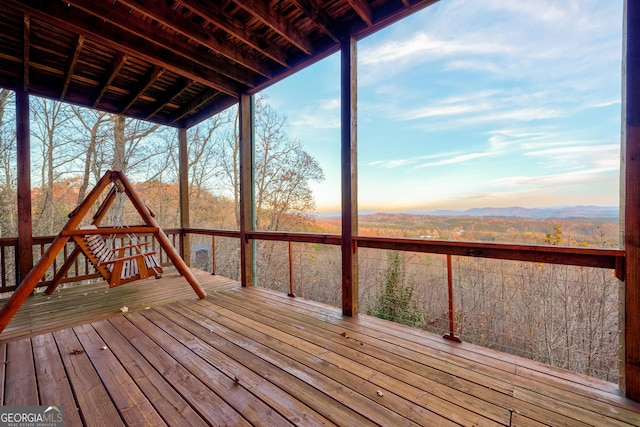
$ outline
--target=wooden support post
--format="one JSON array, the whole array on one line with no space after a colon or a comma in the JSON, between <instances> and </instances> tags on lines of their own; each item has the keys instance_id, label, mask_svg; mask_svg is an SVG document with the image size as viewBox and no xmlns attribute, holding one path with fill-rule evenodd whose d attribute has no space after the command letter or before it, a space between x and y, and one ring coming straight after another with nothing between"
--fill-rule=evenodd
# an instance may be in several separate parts
<instances>
[{"instance_id":1,"label":"wooden support post","mask_svg":"<svg viewBox=\"0 0 640 427\"><path fill-rule=\"evenodd\" d=\"M457 342L461 342L460 338L455 336L454 301L453 279L452 262L452 257L449 253L446 256L447 273L448 293L448 312L449 330L449 334L443 335L443 338Z\"/></svg>"},{"instance_id":2,"label":"wooden support post","mask_svg":"<svg viewBox=\"0 0 640 427\"><path fill-rule=\"evenodd\" d=\"M181 243L181 254L184 261L187 266L191 266L191 251L190 236L183 231L190 226L189 199L189 167L187 137L187 130L184 128L179 128L179 201L180 211Z\"/></svg>"},{"instance_id":3,"label":"wooden support post","mask_svg":"<svg viewBox=\"0 0 640 427\"><path fill-rule=\"evenodd\" d=\"M621 386L626 396L640 402L640 2L625 0L623 56L623 130L621 157L621 205L624 235L624 248L626 252L626 262L624 288L624 313L621 322L624 337L622 350L624 369L621 373Z\"/></svg>"},{"instance_id":4,"label":"wooden support post","mask_svg":"<svg viewBox=\"0 0 640 427\"><path fill-rule=\"evenodd\" d=\"M140 198L126 177L118 172L112 172L115 181L116 177L122 184L127 195L145 223L149 226L158 229L154 233L159 243L180 274L186 279L201 300L206 297L206 293L199 283L196 277L195 277L171 242L152 215L150 210Z\"/></svg>"},{"instance_id":5,"label":"wooden support post","mask_svg":"<svg viewBox=\"0 0 640 427\"><path fill-rule=\"evenodd\" d=\"M217 270L216 259L216 242L215 235L211 235L211 247L212 249L211 254L211 258L212 266L211 271L212 275L216 275Z\"/></svg>"},{"instance_id":6,"label":"wooden support post","mask_svg":"<svg viewBox=\"0 0 640 427\"><path fill-rule=\"evenodd\" d=\"M291 297L295 297L294 288L294 279L293 264L292 243L291 241L288 241L288 250L289 272L289 291L288 296Z\"/></svg>"},{"instance_id":7,"label":"wooden support post","mask_svg":"<svg viewBox=\"0 0 640 427\"><path fill-rule=\"evenodd\" d=\"M254 175L253 171L254 161L253 104L253 98L249 95L244 94L240 96L239 109L239 135L240 140L239 155L239 171L240 237L241 267L241 286L251 286L255 284L255 256L253 242L248 239L247 233L254 230Z\"/></svg>"},{"instance_id":8,"label":"wooden support post","mask_svg":"<svg viewBox=\"0 0 640 427\"><path fill-rule=\"evenodd\" d=\"M49 267L55 260L58 253L63 249L69 238L68 236L63 236L64 231L76 229L102 192L111 182L109 173L107 173L100 180L94 189L90 192L82 203L75 209L76 215L72 216L64 227L62 231L54 240L42 256L39 261L27 274L11 297L6 301L0 310L0 334L5 328L11 319L34 289Z\"/></svg>"},{"instance_id":9,"label":"wooden support post","mask_svg":"<svg viewBox=\"0 0 640 427\"><path fill-rule=\"evenodd\" d=\"M357 177L357 45L356 39L351 37L341 41L341 116L342 206L342 310L344 315L352 316L358 314L358 262L357 245L353 238L358 232Z\"/></svg>"},{"instance_id":10,"label":"wooden support post","mask_svg":"<svg viewBox=\"0 0 640 427\"><path fill-rule=\"evenodd\" d=\"M22 282L26 276L33 267L32 234L32 217L30 152L30 128L29 97L27 92L20 90L16 92L17 158L17 200L18 222L18 252L16 256L18 272L17 277L17 282Z\"/></svg>"}]
</instances>

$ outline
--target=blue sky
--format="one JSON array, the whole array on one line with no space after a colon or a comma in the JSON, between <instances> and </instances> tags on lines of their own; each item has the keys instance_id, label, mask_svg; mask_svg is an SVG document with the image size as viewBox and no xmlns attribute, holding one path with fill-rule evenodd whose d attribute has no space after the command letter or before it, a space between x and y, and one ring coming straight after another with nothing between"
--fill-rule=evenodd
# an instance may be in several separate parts
<instances>
[{"instance_id":1,"label":"blue sky","mask_svg":"<svg viewBox=\"0 0 640 427\"><path fill-rule=\"evenodd\" d=\"M520 206L531 207L570 205L619 205L619 167L621 100L622 0L485 0L442 0L436 4L358 43L358 201L360 210L392 211ZM308 152L320 162L327 180L312 186L319 212L340 211L340 56L334 55L262 92L279 112L288 116L288 135L301 140Z\"/></svg>"}]
</instances>

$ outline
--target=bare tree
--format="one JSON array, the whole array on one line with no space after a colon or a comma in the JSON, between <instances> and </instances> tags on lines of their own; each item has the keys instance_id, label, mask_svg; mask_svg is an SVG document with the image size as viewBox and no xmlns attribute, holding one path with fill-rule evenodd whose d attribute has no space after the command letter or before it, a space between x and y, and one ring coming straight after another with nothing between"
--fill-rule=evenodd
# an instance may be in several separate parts
<instances>
[{"instance_id":1,"label":"bare tree","mask_svg":"<svg viewBox=\"0 0 640 427\"><path fill-rule=\"evenodd\" d=\"M157 131L160 125L133 119L127 119L121 115L109 115L113 125L113 148L111 162L111 169L122 172L127 175L130 171L134 174L146 164L150 164L152 157L163 156L166 152L164 146L153 145L150 137ZM117 198L112 209L114 221L116 225L124 221L124 198Z\"/></svg>"},{"instance_id":2,"label":"bare tree","mask_svg":"<svg viewBox=\"0 0 640 427\"><path fill-rule=\"evenodd\" d=\"M96 182L102 174L105 153L103 147L106 143L108 136L105 125L110 121L109 114L101 111L83 108L72 107L76 120L74 121L80 133L87 135L79 140L80 150L86 154L79 157L82 162L82 179L81 186L78 193L78 205L85 197L88 189L91 182Z\"/></svg>"},{"instance_id":3,"label":"bare tree","mask_svg":"<svg viewBox=\"0 0 640 427\"><path fill-rule=\"evenodd\" d=\"M265 98L258 98L255 105L255 189L256 223L258 229L267 230L279 230L286 222L288 227L294 227L304 222L308 217L308 213L315 209L315 204L310 186L311 182L324 180L324 174L318 162L304 150L301 142L288 136L285 131L288 117L279 114L267 102ZM239 215L237 209L239 202L239 144L238 117L236 112L233 132L228 132L221 146L221 178L225 179L227 187L233 195L236 206L236 220L239 225Z\"/></svg>"},{"instance_id":4,"label":"bare tree","mask_svg":"<svg viewBox=\"0 0 640 427\"><path fill-rule=\"evenodd\" d=\"M128 119L121 115L109 115L113 125L113 156L111 160L111 166L113 170L121 171L126 174L137 174L147 169L146 166L151 163L152 159L158 157L165 158L166 154L166 146L162 138L155 139L157 132L161 129L160 125L135 119ZM155 177L147 177L152 180ZM156 175L160 171L155 171Z\"/></svg>"},{"instance_id":5,"label":"bare tree","mask_svg":"<svg viewBox=\"0 0 640 427\"><path fill-rule=\"evenodd\" d=\"M41 197L37 199L39 205L34 206L35 220L33 229L42 234L52 234L58 228L56 223L60 215L56 214L54 199L54 183L61 177L64 168L75 160L76 154L72 149L73 140L65 131L64 125L71 119L68 106L62 103L41 98L33 97L31 105L33 118L32 134L40 144L40 153L41 169L40 182L43 193Z\"/></svg>"}]
</instances>

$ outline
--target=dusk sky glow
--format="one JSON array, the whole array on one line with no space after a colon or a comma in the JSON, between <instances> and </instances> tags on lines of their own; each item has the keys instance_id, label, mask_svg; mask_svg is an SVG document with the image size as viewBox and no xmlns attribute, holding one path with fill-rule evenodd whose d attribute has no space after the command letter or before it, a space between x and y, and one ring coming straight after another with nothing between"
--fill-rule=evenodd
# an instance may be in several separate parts
<instances>
[{"instance_id":1,"label":"dusk sky glow","mask_svg":"<svg viewBox=\"0 0 640 427\"><path fill-rule=\"evenodd\" d=\"M358 43L358 185L360 210L389 211L474 208L481 207L586 205L615 206L619 204L619 184L621 103L622 1L572 0L488 0L442 0L436 4ZM264 91L269 103L289 119L288 135L302 140L307 151L320 162L327 180L313 186L318 212L340 211L340 55L334 55Z\"/></svg>"}]
</instances>

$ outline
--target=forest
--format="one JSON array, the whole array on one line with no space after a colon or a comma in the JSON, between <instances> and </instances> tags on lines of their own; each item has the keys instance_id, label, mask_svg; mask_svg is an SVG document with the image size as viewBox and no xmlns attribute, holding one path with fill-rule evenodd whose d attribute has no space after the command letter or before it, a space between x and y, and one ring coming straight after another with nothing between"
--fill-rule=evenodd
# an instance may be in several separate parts
<instances>
[{"instance_id":1,"label":"forest","mask_svg":"<svg viewBox=\"0 0 640 427\"><path fill-rule=\"evenodd\" d=\"M611 270L453 256L455 334L464 340L614 382L618 380L619 314L618 282ZM165 229L179 226L177 132L157 125L33 97L31 114L33 231L36 236L56 235L67 220L67 216L108 169L124 171ZM325 178L320 164L304 150L304 143L286 135L287 119L272 108L265 98L256 99L255 179L256 229L268 231L297 231L340 234L340 218L316 216L311 184ZM359 216L359 234L416 238L595 247L619 247L618 219L602 218L532 219L501 217L484 218L382 213ZM359 311L443 335L448 329L447 265L443 255L359 249ZM216 229L239 229L238 113L232 108L188 131L190 221L193 227ZM293 275L296 296L339 306L341 299L341 262L339 246L297 243L292 245ZM12 91L0 90L0 238L17 236L15 110ZM239 279L239 243L234 238L217 238L212 249L210 237L192 236L192 266L211 271L214 248L218 275ZM257 284L288 293L289 282L289 248L286 242L260 241L257 245ZM124 216L111 221L136 222Z\"/></svg>"}]
</instances>

